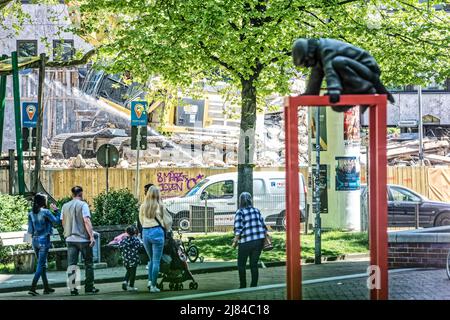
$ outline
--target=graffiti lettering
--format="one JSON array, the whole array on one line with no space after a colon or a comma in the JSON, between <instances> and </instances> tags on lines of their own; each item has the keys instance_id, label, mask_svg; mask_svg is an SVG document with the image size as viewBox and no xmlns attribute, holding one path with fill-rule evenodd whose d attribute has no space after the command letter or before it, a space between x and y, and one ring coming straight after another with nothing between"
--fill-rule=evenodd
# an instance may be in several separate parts
<instances>
[{"instance_id":1,"label":"graffiti lettering","mask_svg":"<svg viewBox=\"0 0 450 320\"><path fill-rule=\"evenodd\" d=\"M195 177L191 177L186 173L182 171L171 171L167 172L157 172L157 181L160 188L162 192L169 193L178 194L183 192L188 191L194 187L198 182L204 178L204 174L199 174Z\"/></svg>"}]
</instances>

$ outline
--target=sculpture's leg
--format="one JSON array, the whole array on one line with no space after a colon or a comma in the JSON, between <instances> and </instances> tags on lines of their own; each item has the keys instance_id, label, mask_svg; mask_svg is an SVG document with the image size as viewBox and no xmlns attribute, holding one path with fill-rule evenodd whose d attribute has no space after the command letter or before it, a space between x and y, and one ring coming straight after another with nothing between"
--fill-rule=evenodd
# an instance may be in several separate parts
<instances>
[{"instance_id":1,"label":"sculpture's leg","mask_svg":"<svg viewBox=\"0 0 450 320\"><path fill-rule=\"evenodd\" d=\"M343 88L343 94L371 94L376 93L372 80L377 77L369 68L355 60L348 58L349 57L338 56L333 59L332 64L334 69L341 79ZM345 111L351 108L351 105L347 108L332 108L336 111L341 112ZM361 114L365 112L368 106L361 106Z\"/></svg>"},{"instance_id":2,"label":"sculpture's leg","mask_svg":"<svg viewBox=\"0 0 450 320\"><path fill-rule=\"evenodd\" d=\"M354 60L347 57L339 56L333 59L332 63L333 67L340 77L342 82L343 88L343 93L375 93L375 90L373 86L373 80L377 77L369 68L362 64Z\"/></svg>"}]
</instances>

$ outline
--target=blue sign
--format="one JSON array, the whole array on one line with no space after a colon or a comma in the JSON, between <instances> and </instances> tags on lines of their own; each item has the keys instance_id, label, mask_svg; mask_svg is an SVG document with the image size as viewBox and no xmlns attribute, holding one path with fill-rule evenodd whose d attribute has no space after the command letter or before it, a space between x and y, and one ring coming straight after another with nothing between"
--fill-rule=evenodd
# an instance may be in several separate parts
<instances>
[{"instance_id":1,"label":"blue sign","mask_svg":"<svg viewBox=\"0 0 450 320\"><path fill-rule=\"evenodd\" d=\"M132 101L131 104L131 125L134 126L147 126L147 102L145 101Z\"/></svg>"},{"instance_id":2,"label":"blue sign","mask_svg":"<svg viewBox=\"0 0 450 320\"><path fill-rule=\"evenodd\" d=\"M38 115L38 103L36 102L23 102L22 105L22 125L23 127L32 128L36 128Z\"/></svg>"},{"instance_id":3,"label":"blue sign","mask_svg":"<svg viewBox=\"0 0 450 320\"><path fill-rule=\"evenodd\" d=\"M347 157L335 157L337 163L336 166L336 191L351 191L360 189L360 169L359 158L354 156Z\"/></svg>"}]
</instances>

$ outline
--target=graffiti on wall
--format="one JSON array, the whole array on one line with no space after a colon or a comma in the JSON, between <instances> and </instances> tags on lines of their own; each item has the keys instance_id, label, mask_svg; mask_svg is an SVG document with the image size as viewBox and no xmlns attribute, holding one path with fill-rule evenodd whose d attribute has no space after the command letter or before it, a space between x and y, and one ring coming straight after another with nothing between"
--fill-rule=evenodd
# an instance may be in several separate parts
<instances>
[{"instance_id":1,"label":"graffiti on wall","mask_svg":"<svg viewBox=\"0 0 450 320\"><path fill-rule=\"evenodd\" d=\"M182 171L174 171L172 170L167 172L157 172L157 182L161 190L161 192L173 194L180 194L188 191L191 189L200 181L205 177L203 174L199 174L193 177L186 173Z\"/></svg>"}]
</instances>

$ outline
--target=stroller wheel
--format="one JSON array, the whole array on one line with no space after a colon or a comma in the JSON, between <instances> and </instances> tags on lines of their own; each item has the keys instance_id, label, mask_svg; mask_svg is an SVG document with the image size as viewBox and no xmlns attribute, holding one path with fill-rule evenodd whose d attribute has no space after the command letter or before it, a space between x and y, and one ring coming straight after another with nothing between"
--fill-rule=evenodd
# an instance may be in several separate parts
<instances>
[{"instance_id":1,"label":"stroller wheel","mask_svg":"<svg viewBox=\"0 0 450 320\"><path fill-rule=\"evenodd\" d=\"M157 282L157 288L161 290L161 291L164 290L164 286L163 282L162 282L158 284Z\"/></svg>"},{"instance_id":2,"label":"stroller wheel","mask_svg":"<svg viewBox=\"0 0 450 320\"><path fill-rule=\"evenodd\" d=\"M179 283L179 290L182 291L183 289L183 283Z\"/></svg>"},{"instance_id":3,"label":"stroller wheel","mask_svg":"<svg viewBox=\"0 0 450 320\"><path fill-rule=\"evenodd\" d=\"M198 288L198 283L194 282L190 282L189 284L189 288L192 290L197 290Z\"/></svg>"},{"instance_id":4,"label":"stroller wheel","mask_svg":"<svg viewBox=\"0 0 450 320\"><path fill-rule=\"evenodd\" d=\"M170 282L169 285L169 290L173 291L174 289L174 283Z\"/></svg>"}]
</instances>

